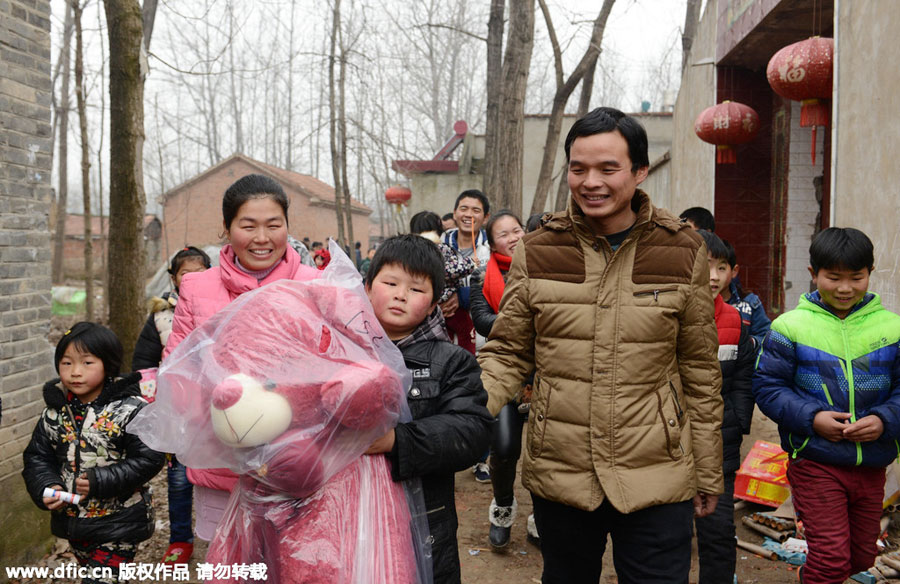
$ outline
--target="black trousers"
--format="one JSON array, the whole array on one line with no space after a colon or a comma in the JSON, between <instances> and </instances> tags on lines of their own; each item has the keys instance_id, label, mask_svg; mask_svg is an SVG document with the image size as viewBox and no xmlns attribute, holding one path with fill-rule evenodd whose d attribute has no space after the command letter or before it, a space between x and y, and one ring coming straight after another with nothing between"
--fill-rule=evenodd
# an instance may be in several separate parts
<instances>
[{"instance_id":1,"label":"black trousers","mask_svg":"<svg viewBox=\"0 0 900 584\"><path fill-rule=\"evenodd\" d=\"M717 507L711 515L695 519L699 559L699 584L732 584L736 565L736 547L733 500L735 471L724 473L725 493L719 497Z\"/></svg>"},{"instance_id":2,"label":"black trousers","mask_svg":"<svg viewBox=\"0 0 900 584\"><path fill-rule=\"evenodd\" d=\"M505 405L501 410L493 426L490 459L491 480L494 497L498 506L506 507L512 505L514 497L514 487L517 464L521 452L522 430L528 415L518 413L518 403L514 401Z\"/></svg>"},{"instance_id":3,"label":"black trousers","mask_svg":"<svg viewBox=\"0 0 900 584\"><path fill-rule=\"evenodd\" d=\"M544 563L542 584L598 584L601 575L602 561L608 534L612 537L614 567L620 584L687 584L690 567L693 509L692 500L655 506L627 514L620 513L607 500L595 511L585 511L563 504L547 500L532 494L536 526L541 536L541 550Z\"/></svg>"}]
</instances>

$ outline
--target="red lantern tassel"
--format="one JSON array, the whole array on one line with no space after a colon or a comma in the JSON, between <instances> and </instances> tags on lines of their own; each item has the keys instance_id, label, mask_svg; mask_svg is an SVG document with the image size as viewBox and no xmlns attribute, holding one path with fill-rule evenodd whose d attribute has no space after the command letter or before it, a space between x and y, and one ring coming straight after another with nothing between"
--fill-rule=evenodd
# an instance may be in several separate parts
<instances>
[{"instance_id":1,"label":"red lantern tassel","mask_svg":"<svg viewBox=\"0 0 900 584\"><path fill-rule=\"evenodd\" d=\"M817 130L817 126L812 126L811 143L811 164L814 165L816 164L816 146Z\"/></svg>"},{"instance_id":2,"label":"red lantern tassel","mask_svg":"<svg viewBox=\"0 0 900 584\"><path fill-rule=\"evenodd\" d=\"M801 119L800 123L801 127L818 126L827 126L829 119L829 110L824 100L816 99L807 99L801 101Z\"/></svg>"},{"instance_id":3,"label":"red lantern tassel","mask_svg":"<svg viewBox=\"0 0 900 584\"><path fill-rule=\"evenodd\" d=\"M801 127L807 127L812 126L811 161L815 166L816 158L816 148L817 126L827 126L829 122L829 110L825 101L818 99L807 99L801 101L801 119L800 123Z\"/></svg>"},{"instance_id":4,"label":"red lantern tassel","mask_svg":"<svg viewBox=\"0 0 900 584\"><path fill-rule=\"evenodd\" d=\"M731 146L726 144L727 145L717 145L717 155L716 160L717 164L732 164L736 163L736 152Z\"/></svg>"}]
</instances>

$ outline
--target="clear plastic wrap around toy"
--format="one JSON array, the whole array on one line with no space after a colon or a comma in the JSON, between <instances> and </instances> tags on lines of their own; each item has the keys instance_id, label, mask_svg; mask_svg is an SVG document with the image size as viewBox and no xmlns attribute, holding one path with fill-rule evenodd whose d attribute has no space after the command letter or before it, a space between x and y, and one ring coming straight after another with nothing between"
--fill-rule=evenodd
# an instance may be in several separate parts
<instances>
[{"instance_id":1,"label":"clear plastic wrap around toy","mask_svg":"<svg viewBox=\"0 0 900 584\"><path fill-rule=\"evenodd\" d=\"M404 395L412 382L400 352L391 343L374 316L355 268L337 246L331 245L334 259L319 280L303 282L282 280L244 294L192 331L164 362L158 373L156 401L143 409L128 428L155 450L175 453L182 464L195 469L226 467L242 475L209 548L206 562L224 564L266 562L269 581L283 583L427 583L432 580L421 487L416 483L394 483L386 457L363 455L372 442L410 416Z\"/></svg>"}]
</instances>

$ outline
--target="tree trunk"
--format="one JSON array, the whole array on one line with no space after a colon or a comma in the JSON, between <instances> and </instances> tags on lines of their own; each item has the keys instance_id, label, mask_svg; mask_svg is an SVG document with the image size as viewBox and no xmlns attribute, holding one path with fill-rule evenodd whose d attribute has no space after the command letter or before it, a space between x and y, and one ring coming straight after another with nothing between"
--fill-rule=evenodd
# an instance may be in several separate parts
<instances>
[{"instance_id":1,"label":"tree trunk","mask_svg":"<svg viewBox=\"0 0 900 584\"><path fill-rule=\"evenodd\" d=\"M77 104L80 125L81 147L81 174L83 197L84 219L84 258L86 302L85 306L86 320L90 321L94 320L94 295L93 240L90 183L90 159L86 104L83 80L83 60L82 7L79 0L70 0L74 11L74 21L76 38L75 69L75 80Z\"/></svg>"},{"instance_id":2,"label":"tree trunk","mask_svg":"<svg viewBox=\"0 0 900 584\"><path fill-rule=\"evenodd\" d=\"M503 60L502 47L504 27L503 17L504 17L505 0L491 0L488 26L486 88L487 97L486 110L485 153L485 163L482 189L489 199L495 200L498 192L500 183L499 132L500 109L502 85L502 68Z\"/></svg>"},{"instance_id":3,"label":"tree trunk","mask_svg":"<svg viewBox=\"0 0 900 584\"><path fill-rule=\"evenodd\" d=\"M691 50L694 38L695 38L698 25L699 15L701 0L687 0L684 30L682 36L682 76L687 65L691 55Z\"/></svg>"},{"instance_id":4,"label":"tree trunk","mask_svg":"<svg viewBox=\"0 0 900 584\"><path fill-rule=\"evenodd\" d=\"M103 89L106 83L105 66L101 65L100 72L100 124L99 141L97 149L98 206L100 218L101 248L100 253L101 260L102 288L104 298L108 297L109 281L107 266L108 231L105 227L106 219L103 198L104 189L103 172L103 159L106 99ZM97 30L103 30L101 13L98 9L97 14L98 26ZM105 48L102 33L99 37L101 50L101 54L105 54ZM108 315L101 315L99 320L104 321L108 319ZM109 304L104 301L104 305Z\"/></svg>"},{"instance_id":5,"label":"tree trunk","mask_svg":"<svg viewBox=\"0 0 900 584\"><path fill-rule=\"evenodd\" d=\"M509 31L503 63L502 82L502 98L500 104L498 135L499 174L496 178L501 178L494 196L497 208L505 208L520 216L522 209L522 180L524 128L524 112L525 96L534 40L535 9L533 0L521 0L510 4Z\"/></svg>"},{"instance_id":6,"label":"tree trunk","mask_svg":"<svg viewBox=\"0 0 900 584\"><path fill-rule=\"evenodd\" d=\"M71 44L73 12L70 4L66 3L65 21L62 46L60 52L60 59L62 63L62 82L59 102L57 108L59 148L58 158L59 162L58 170L59 174L58 191L56 201L55 233L51 272L51 279L54 284L62 284L64 280L64 254L65 226L67 215L68 172L67 174L68 113L70 108L70 82Z\"/></svg>"},{"instance_id":7,"label":"tree trunk","mask_svg":"<svg viewBox=\"0 0 900 584\"><path fill-rule=\"evenodd\" d=\"M140 66L141 44L143 36L141 7L137 0L103 0L108 25L110 88L110 205L109 288L107 295L110 327L118 336L124 348L123 371L129 371L135 342L143 325L145 265L143 242L143 218L146 200L143 185L142 154L144 137L143 118L143 80Z\"/></svg>"},{"instance_id":8,"label":"tree trunk","mask_svg":"<svg viewBox=\"0 0 900 584\"><path fill-rule=\"evenodd\" d=\"M289 38L288 46L287 79L286 136L284 163L283 168L292 171L294 166L293 157L294 140L293 121L294 110L293 87L294 59L295 55L294 40L295 26L294 21L296 4L296 0L291 0Z\"/></svg>"},{"instance_id":9,"label":"tree trunk","mask_svg":"<svg viewBox=\"0 0 900 584\"><path fill-rule=\"evenodd\" d=\"M580 118L586 115L589 109L594 82L594 77L599 56L599 54L595 56L592 64L590 64L582 80L582 88L576 118ZM564 161L561 171L561 175L557 191L554 211L560 211L565 209L568 202L568 196L569 192L567 180L567 170L568 162Z\"/></svg>"},{"instance_id":10,"label":"tree trunk","mask_svg":"<svg viewBox=\"0 0 900 584\"><path fill-rule=\"evenodd\" d=\"M342 36L339 84L339 126L341 153L341 177L342 193L335 192L337 198L343 195L343 203L346 225L346 240L340 242L349 256L354 245L354 237L352 219L352 204L347 171L347 146L346 101L346 50L344 46Z\"/></svg>"},{"instance_id":11,"label":"tree trunk","mask_svg":"<svg viewBox=\"0 0 900 584\"><path fill-rule=\"evenodd\" d=\"M579 63L567 80L563 83L561 51L545 0L539 0L547 26L553 49L557 71L557 88L555 93L549 118L541 167L530 214L543 213L546 204L548 193L552 185L552 176L565 108L572 93L590 66L596 67L606 23L615 0L605 0L599 14L594 22L592 34L587 48Z\"/></svg>"},{"instance_id":12,"label":"tree trunk","mask_svg":"<svg viewBox=\"0 0 900 584\"><path fill-rule=\"evenodd\" d=\"M338 87L336 86L335 69L339 44L338 39L341 29L340 0L334 0L333 17L329 64L329 110L330 142L334 188L335 205L338 233L337 239L340 244L345 243L343 204L343 192L341 148L338 124Z\"/></svg>"}]
</instances>

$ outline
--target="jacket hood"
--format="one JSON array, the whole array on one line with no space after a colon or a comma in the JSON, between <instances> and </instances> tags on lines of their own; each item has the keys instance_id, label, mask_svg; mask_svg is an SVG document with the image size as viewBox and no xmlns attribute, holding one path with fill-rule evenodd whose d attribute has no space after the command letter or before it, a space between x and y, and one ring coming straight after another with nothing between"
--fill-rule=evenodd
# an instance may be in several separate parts
<instances>
[{"instance_id":1,"label":"jacket hood","mask_svg":"<svg viewBox=\"0 0 900 584\"><path fill-rule=\"evenodd\" d=\"M653 206L649 196L643 191L637 188L630 204L637 217L635 226L650 223L664 228L673 233L691 227L666 210ZM564 231L573 229L577 227L579 231L584 231L592 237L597 236L585 221L583 211L574 203L574 197L570 196L566 210L544 215L544 227L556 231Z\"/></svg>"},{"instance_id":2,"label":"jacket hood","mask_svg":"<svg viewBox=\"0 0 900 584\"><path fill-rule=\"evenodd\" d=\"M106 380L100 394L92 403L97 406L101 407L112 401L131 396L141 396L140 385L141 374L137 371L112 380ZM59 409L65 406L67 402L67 391L63 386L59 377L44 384L43 391L44 401L49 408Z\"/></svg>"},{"instance_id":3,"label":"jacket hood","mask_svg":"<svg viewBox=\"0 0 900 584\"><path fill-rule=\"evenodd\" d=\"M838 318L834 313L832 308L823 301L817 290L801 296L798 306L798 310L809 310L815 312L824 313L836 318ZM871 292L867 292L861 301L852 307L846 318L851 318L868 314L883 309L879 295Z\"/></svg>"}]
</instances>

